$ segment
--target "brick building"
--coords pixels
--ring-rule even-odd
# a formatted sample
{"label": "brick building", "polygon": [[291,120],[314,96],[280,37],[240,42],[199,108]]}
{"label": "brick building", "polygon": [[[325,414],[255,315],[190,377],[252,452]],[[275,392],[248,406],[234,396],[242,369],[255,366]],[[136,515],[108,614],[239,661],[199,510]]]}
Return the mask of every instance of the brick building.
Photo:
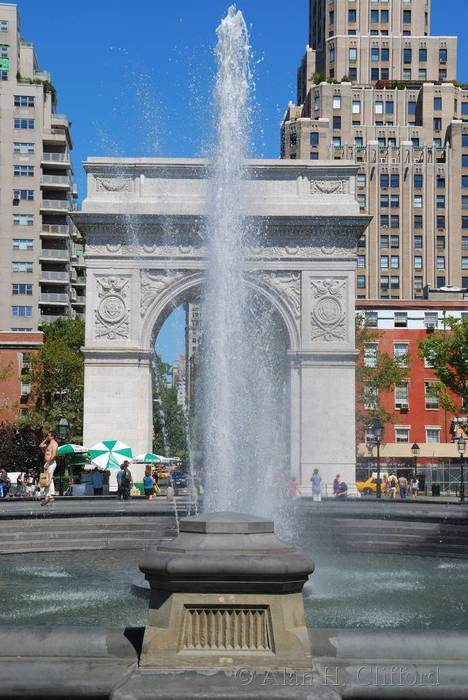
{"label": "brick building", "polygon": [[39,332],[28,333],[20,332],[0,332],[0,422],[4,421],[8,422],[13,421],[20,416],[26,416],[30,410],[31,394],[31,387],[26,378],[31,366],[31,357],[43,343],[43,334]]}
{"label": "brick building", "polygon": [[[409,301],[363,301],[359,301],[357,307],[359,313],[365,316],[368,326],[378,331],[378,337],[366,347],[364,362],[370,365],[375,362],[378,351],[401,359],[402,364],[409,367],[408,381],[389,392],[382,392],[379,398],[384,409],[393,415],[393,422],[385,425],[381,454],[383,464],[389,467],[412,467],[414,458],[411,449],[414,442],[420,446],[418,461],[419,468],[438,468],[442,465],[457,465],[458,455],[457,447],[453,440],[464,426],[464,422],[441,407],[437,398],[431,395],[430,387],[437,381],[433,370],[418,354],[418,342],[436,329],[443,330],[447,327],[446,320],[450,317],[459,319],[468,318],[468,296],[460,292],[457,300],[454,293],[431,292],[428,299]],[[366,441],[358,445],[358,460],[362,468],[368,464],[370,468],[375,467],[375,452]]]}

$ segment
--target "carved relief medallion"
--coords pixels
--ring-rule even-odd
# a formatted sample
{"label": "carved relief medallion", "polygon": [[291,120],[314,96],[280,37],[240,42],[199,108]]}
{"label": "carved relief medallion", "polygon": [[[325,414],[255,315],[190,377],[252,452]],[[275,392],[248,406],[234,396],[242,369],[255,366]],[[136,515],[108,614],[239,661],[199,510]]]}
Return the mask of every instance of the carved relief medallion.
{"label": "carved relief medallion", "polygon": [[314,301],[311,317],[311,338],[313,341],[318,340],[329,342],[344,341],[346,338],[346,302],[347,284],[345,280],[341,280],[325,279],[326,280],[311,280],[312,294]]}
{"label": "carved relief medallion", "polygon": [[131,192],[132,180],[131,178],[124,178],[122,177],[114,178],[96,177],[96,192]]}
{"label": "carved relief medallion", "polygon": [[311,194],[323,194],[327,195],[338,194],[344,194],[346,191],[346,180],[325,179],[323,180],[310,180],[311,190]]}
{"label": "carved relief medallion", "polygon": [[95,332],[97,338],[106,338],[109,340],[124,339],[129,337],[129,310],[127,306],[127,293],[130,282],[129,278],[120,278],[112,276],[110,277],[101,277],[96,279],[98,287],[98,296],[100,300],[95,315]]}

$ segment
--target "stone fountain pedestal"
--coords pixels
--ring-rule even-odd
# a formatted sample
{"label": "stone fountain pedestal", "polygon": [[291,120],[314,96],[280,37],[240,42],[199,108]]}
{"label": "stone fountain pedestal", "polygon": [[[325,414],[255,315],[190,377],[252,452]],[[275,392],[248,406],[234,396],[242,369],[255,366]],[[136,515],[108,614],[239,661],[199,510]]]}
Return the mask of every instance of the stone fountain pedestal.
{"label": "stone fountain pedestal", "polygon": [[252,516],[232,513],[214,513],[181,520],[179,536],[146,555],[139,566],[151,587],[148,621],[145,630],[138,670],[124,686],[113,692],[113,700],[130,700],[148,698],[300,698],[335,699],[340,696],[322,682],[312,668],[310,641],[305,621],[302,589],[315,565],[298,549],[279,540],[275,535],[273,521]]}

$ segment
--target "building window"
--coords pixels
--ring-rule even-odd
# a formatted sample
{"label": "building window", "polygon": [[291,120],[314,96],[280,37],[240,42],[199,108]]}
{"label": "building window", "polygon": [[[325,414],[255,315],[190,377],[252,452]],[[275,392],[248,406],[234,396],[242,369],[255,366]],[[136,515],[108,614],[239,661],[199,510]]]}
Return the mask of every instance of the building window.
{"label": "building window", "polygon": [[360,289],[365,289],[366,287],[366,279],[365,275],[357,275],[357,288]]}
{"label": "building window", "polygon": [[32,284],[14,283],[12,285],[12,294],[15,295],[32,295]]}
{"label": "building window", "polygon": [[0,20],[0,32],[8,32],[8,21],[6,20]]}
{"label": "building window", "polygon": [[377,363],[378,351],[378,343],[366,343],[364,349],[364,367],[376,367]]}
{"label": "building window", "polygon": [[333,116],[333,129],[337,130],[341,129],[341,117],[339,116]]}
{"label": "building window", "polygon": [[21,154],[29,155],[30,154],[34,154],[35,150],[35,144],[33,143],[29,143],[15,142],[14,145],[14,153]]}
{"label": "building window", "polygon": [[32,119],[14,118],[14,129],[34,129],[35,127],[35,121],[36,120]]}
{"label": "building window", "polygon": [[400,199],[399,195],[395,194],[391,194],[390,199],[391,208],[399,208],[400,204]]}
{"label": "building window", "polygon": [[383,114],[384,106],[384,105],[383,101],[376,101],[375,104],[375,114]]}
{"label": "building window", "polygon": [[396,361],[400,366],[404,367],[408,367],[409,347],[408,343],[402,342],[395,342],[394,345],[394,357]]}
{"label": "building window", "polygon": [[446,283],[446,279],[445,276],[437,276],[436,281],[436,286],[437,288],[441,288],[445,287]]}
{"label": "building window", "polygon": [[378,24],[379,22],[379,11],[377,10],[371,10],[370,19],[371,24]]}
{"label": "building window", "polygon": [[395,442],[398,443],[409,443],[410,441],[410,428],[399,427],[395,427]]}
{"label": "building window", "polygon": [[438,176],[436,180],[436,185],[438,189],[445,189],[446,183],[445,177],[439,176]]}
{"label": "building window", "polygon": [[436,218],[436,224],[438,229],[445,230],[445,224],[446,220],[445,219],[445,215],[437,215]]}
{"label": "building window", "polygon": [[380,186],[383,188],[388,188],[389,184],[389,177],[388,173],[381,173],[380,178]]}
{"label": "building window", "polygon": [[348,12],[348,22],[352,23],[356,23],[357,13],[356,9],[349,9]]}
{"label": "building window", "polygon": [[35,96],[15,95],[14,98],[14,106],[19,107],[34,107],[35,105]]}
{"label": "building window", "polygon": [[366,174],[360,173],[358,173],[357,176],[357,187],[360,188],[365,188],[366,186]]}
{"label": "building window", "polygon": [[468,257],[462,257],[462,270],[468,270]]}
{"label": "building window", "polygon": [[14,165],[14,175],[17,176],[24,176],[33,177],[34,175],[34,166],[26,165]]}
{"label": "building window", "polygon": [[357,60],[357,49],[352,47],[353,48],[349,48],[349,53],[348,51],[349,58],[349,62],[351,63],[355,63]]}
{"label": "building window", "polygon": [[415,215],[414,218],[414,228],[417,229],[422,229],[423,227],[423,217],[420,215]]}
{"label": "building window", "polygon": [[364,194],[357,194],[357,200],[361,209],[366,209],[366,195]]}
{"label": "building window", "polygon": [[462,147],[464,148],[468,148],[468,133],[464,133],[463,135],[462,133]]}
{"label": "building window", "polygon": [[310,155],[310,160],[318,160],[319,158],[319,153],[317,152],[311,152]]}
{"label": "building window", "polygon": [[468,154],[464,154],[463,156],[462,154],[462,167],[464,168],[468,168]]}
{"label": "building window", "polygon": [[417,102],[415,101],[411,100],[409,101],[408,102],[408,115],[412,116],[416,115]]}
{"label": "building window", "polygon": [[34,246],[34,242],[33,239],[13,239],[13,250],[33,250]]}
{"label": "building window", "polygon": [[32,307],[30,306],[13,306],[11,307],[12,311],[12,316],[15,317],[31,317],[32,315]]}
{"label": "building window", "polygon": [[412,49],[410,48],[405,48],[403,51],[403,60],[404,64],[411,64],[412,62]]}
{"label": "building window", "polygon": [[411,10],[404,10],[403,13],[403,24],[407,25],[412,23],[412,14]]}
{"label": "building window", "polygon": [[439,63],[443,65],[445,65],[447,62],[447,49],[445,48],[440,48],[439,51]]}
{"label": "building window", "polygon": [[464,250],[468,250],[468,236],[462,236],[462,249]]}
{"label": "building window", "polygon": [[366,312],[365,313],[365,323],[367,327],[372,328],[377,328],[378,326],[378,312],[370,311]]}
{"label": "building window", "polygon": [[429,443],[440,443],[440,437],[441,429],[438,427],[435,427],[431,428],[426,428],[426,442]]}
{"label": "building window", "polygon": [[442,109],[442,98],[440,97],[434,97],[434,111],[441,111]]}
{"label": "building window", "polygon": [[371,48],[371,61],[376,62],[378,62],[380,59],[380,49],[378,48]]}
{"label": "building window", "polygon": [[333,109],[337,110],[341,109],[341,96],[337,95],[336,95],[334,96],[333,97]]}
{"label": "building window", "polygon": [[381,255],[383,256],[380,256],[380,268],[383,269],[388,269],[389,267],[389,256],[385,255]]}
{"label": "building window", "polygon": [[423,236],[419,235],[415,235],[414,238],[414,248],[417,249],[422,249],[423,247]]}
{"label": "building window", "polygon": [[422,256],[414,256],[414,268],[417,269],[422,269],[423,267],[423,260]]}
{"label": "building window", "polygon": [[311,146],[318,146],[319,144],[319,132],[311,132],[310,137],[310,142]]}
{"label": "building window", "polygon": [[34,201],[34,190],[14,190],[13,194],[14,198],[14,200],[29,201]]}
{"label": "building window", "polygon": [[390,279],[388,275],[381,275],[380,278],[380,286],[382,291],[388,291],[390,286]]}
{"label": "building window", "polygon": [[29,262],[21,262],[17,261],[19,262],[12,262],[12,272],[15,273],[32,273],[33,271],[33,263]]}
{"label": "building window", "polygon": [[392,172],[390,179],[390,186],[393,188],[398,188],[399,186],[400,179],[399,178],[399,174],[393,173]]}
{"label": "building window", "polygon": [[409,398],[408,383],[406,382],[395,386],[395,409],[408,408]]}
{"label": "building window", "polygon": [[423,196],[419,194],[415,194],[414,197],[414,208],[422,208],[423,206]]}
{"label": "building window", "polygon": [[419,173],[416,173],[414,176],[414,187],[417,189],[419,189],[423,187],[423,175]]}
{"label": "building window", "polygon": [[391,268],[394,269],[399,269],[399,256],[397,255],[392,255],[391,258]]}
{"label": "building window", "polygon": [[379,393],[377,388],[373,386],[364,386],[364,409],[370,411],[374,410],[377,405],[378,401],[378,397]]}
{"label": "building window", "polygon": [[360,114],[361,110],[361,102],[358,100],[353,100],[352,105],[352,113],[355,114]]}
{"label": "building window", "polygon": [[439,270],[445,270],[445,256],[437,256],[436,261],[436,269]]}
{"label": "building window", "polygon": [[18,214],[13,216],[13,225],[18,226],[32,226],[34,223],[34,217],[33,215],[23,214]]}
{"label": "building window", "polygon": [[467,189],[468,189],[468,176],[463,175],[462,178],[462,188]]}
{"label": "building window", "polygon": [[398,249],[400,246],[400,240],[398,235],[394,235],[392,234],[390,238],[390,242],[392,250],[393,249]]}
{"label": "building window", "polygon": [[445,195],[437,195],[436,198],[436,207],[439,208],[445,208]]}
{"label": "building window", "polygon": [[425,381],[425,406],[426,410],[434,410],[439,409],[439,400],[438,396],[433,394],[435,385],[434,381]]}
{"label": "building window", "polygon": [[446,241],[445,236],[441,235],[438,235],[436,238],[436,246],[438,250],[443,250],[445,249]]}
{"label": "building window", "polygon": [[366,256],[364,255],[358,255],[357,258],[357,267],[360,268],[365,268],[366,266]]}
{"label": "building window", "polygon": [[408,326],[408,316],[407,312],[395,312],[394,315],[394,326],[397,328],[407,328]]}

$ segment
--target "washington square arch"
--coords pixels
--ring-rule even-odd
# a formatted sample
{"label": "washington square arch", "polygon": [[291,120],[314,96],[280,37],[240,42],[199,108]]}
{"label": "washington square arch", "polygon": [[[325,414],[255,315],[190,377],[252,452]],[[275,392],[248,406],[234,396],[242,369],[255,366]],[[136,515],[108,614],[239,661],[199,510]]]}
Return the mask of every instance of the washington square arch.
{"label": "washington square arch", "polygon": [[[152,367],[155,335],[175,306],[201,294],[207,262],[203,239],[208,195],[209,163],[199,160],[94,158],[86,161],[87,197],[74,219],[86,242],[87,285],[84,420],[84,444],[90,445],[115,436],[133,447],[134,453],[151,452],[153,432]],[[356,166],[342,161],[318,162],[249,160],[245,182],[247,209],[245,216],[262,227],[261,243],[245,252],[245,273],[253,289],[273,305],[283,320],[288,336],[290,368],[290,468],[300,484],[307,485],[315,467],[329,484],[337,472],[352,483],[355,479],[355,299],[356,243],[368,227],[369,217],[362,215],[355,197]]]}

